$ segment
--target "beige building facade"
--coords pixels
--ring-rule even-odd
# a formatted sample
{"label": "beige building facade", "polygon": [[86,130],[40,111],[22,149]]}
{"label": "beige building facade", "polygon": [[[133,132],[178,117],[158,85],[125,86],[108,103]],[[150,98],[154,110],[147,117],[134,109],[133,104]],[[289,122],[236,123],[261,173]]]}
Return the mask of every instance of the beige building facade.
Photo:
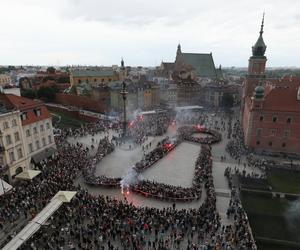
{"label": "beige building facade", "polygon": [[4,174],[4,180],[11,182],[13,181],[16,175],[29,168],[29,158],[25,140],[24,139],[21,119],[20,118],[20,111],[4,111],[0,113],[0,164],[6,166],[8,170]]}

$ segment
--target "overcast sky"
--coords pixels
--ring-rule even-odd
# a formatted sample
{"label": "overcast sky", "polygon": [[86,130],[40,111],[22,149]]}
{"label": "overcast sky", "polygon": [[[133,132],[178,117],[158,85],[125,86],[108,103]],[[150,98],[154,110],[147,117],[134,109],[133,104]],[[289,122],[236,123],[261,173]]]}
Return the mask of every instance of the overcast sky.
{"label": "overcast sky", "polygon": [[158,65],[162,61],[174,61],[177,45],[180,41],[183,52],[206,53],[212,52],[216,66],[247,66],[248,60],[251,53],[251,47],[257,39],[263,11],[267,12],[265,18],[264,38],[267,48],[268,66],[300,66],[300,0],[294,0],[183,0],[47,0],[0,0],[0,65],[12,64],[17,65],[64,65],[68,64],[105,65],[119,64],[122,56],[126,65],[133,65],[151,66]]}

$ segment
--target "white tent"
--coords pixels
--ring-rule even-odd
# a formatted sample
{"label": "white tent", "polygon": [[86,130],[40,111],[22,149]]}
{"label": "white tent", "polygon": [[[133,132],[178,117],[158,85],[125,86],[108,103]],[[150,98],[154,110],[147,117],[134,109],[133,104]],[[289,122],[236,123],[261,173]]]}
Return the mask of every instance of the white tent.
{"label": "white tent", "polygon": [[41,171],[37,170],[26,170],[22,172],[16,176],[16,178],[21,179],[27,180],[31,180],[35,177],[41,173]]}
{"label": "white tent", "polygon": [[0,179],[0,196],[4,194],[12,189],[12,186],[6,182],[4,180]]}

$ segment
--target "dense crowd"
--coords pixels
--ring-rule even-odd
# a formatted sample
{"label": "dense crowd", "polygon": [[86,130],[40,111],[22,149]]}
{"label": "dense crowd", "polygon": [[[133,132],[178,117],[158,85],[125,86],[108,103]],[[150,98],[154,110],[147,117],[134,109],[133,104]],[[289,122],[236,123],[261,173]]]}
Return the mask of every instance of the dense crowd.
{"label": "dense crowd", "polygon": [[[233,190],[232,209],[227,216],[234,216],[234,226],[221,226],[220,217],[216,210],[216,195],[213,181],[211,151],[210,145],[202,145],[202,149],[195,165],[195,176],[193,182],[193,188],[198,191],[192,194],[199,195],[203,184],[206,195],[201,206],[197,209],[181,209],[169,208],[159,209],[147,207],[136,207],[126,201],[122,201],[102,196],[93,196],[81,187],[74,184],[74,180],[82,172],[86,180],[95,181],[94,168],[97,163],[114,149],[113,144],[106,137],[99,142],[95,155],[91,157],[89,150],[80,143],[70,144],[65,140],[69,136],[78,137],[106,130],[111,125],[103,123],[99,123],[81,129],[76,132],[71,130],[63,131],[60,137],[55,138],[59,142],[57,155],[39,165],[42,174],[31,181],[18,183],[12,192],[0,197],[0,226],[3,230],[9,224],[17,223],[20,218],[31,219],[44,207],[59,190],[76,190],[77,194],[69,204],[65,204],[57,210],[44,226],[22,245],[20,249],[98,249],[102,250],[131,249],[135,250],[158,249],[185,249],[189,250],[212,249],[220,250],[241,249],[255,249],[247,227],[248,222],[245,213],[239,208],[238,199]],[[135,166],[136,170],[141,172],[170,151],[175,145],[169,148],[169,142],[165,140]],[[165,186],[163,191],[156,183],[150,186],[145,182],[144,188],[150,187],[153,194],[159,192],[153,187],[157,187],[161,195],[174,195],[176,190],[169,191]],[[104,182],[106,177],[100,177],[97,181]]]}
{"label": "dense crowd", "polygon": [[132,187],[133,190],[147,196],[155,197],[161,199],[171,200],[178,201],[187,201],[201,198],[202,188],[203,181],[207,180],[212,167],[211,153],[209,147],[202,146],[201,152],[196,161],[195,166],[195,172],[192,187],[188,188],[184,188],[179,186],[175,186],[164,184],[159,183],[152,181],[148,181],[144,180],[139,182],[139,183]]}
{"label": "dense crowd", "polygon": [[[220,133],[214,130],[209,129],[203,126],[198,125],[193,126],[183,126],[178,129],[179,139],[190,141],[202,144],[213,144],[219,142],[220,142],[222,137]],[[197,133],[201,133],[209,135],[205,137],[198,137],[192,136]]]}
{"label": "dense crowd", "polygon": [[237,160],[241,160],[241,157],[247,153],[247,150],[245,146],[244,141],[243,131],[239,121],[238,120],[233,124],[232,138],[228,143],[226,146],[226,150],[232,158],[236,159]]}

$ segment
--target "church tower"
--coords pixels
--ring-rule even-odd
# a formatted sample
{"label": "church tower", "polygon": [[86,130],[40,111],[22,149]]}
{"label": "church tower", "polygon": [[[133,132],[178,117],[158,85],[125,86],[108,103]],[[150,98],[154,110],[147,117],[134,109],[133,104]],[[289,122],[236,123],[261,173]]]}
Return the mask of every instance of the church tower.
{"label": "church tower", "polygon": [[127,73],[126,75],[126,69],[125,67],[123,57],[121,60],[121,65],[119,75],[119,79],[120,81],[124,81],[126,77]]}
{"label": "church tower", "polygon": [[263,38],[264,18],[264,13],[263,15],[261,27],[259,34],[259,36],[255,44],[252,48],[252,56],[249,58],[248,73],[246,77],[246,80],[244,88],[244,97],[252,95],[254,90],[257,85],[261,85],[266,76],[265,75],[265,70],[267,58],[266,59],[265,52],[267,47],[264,42]]}

